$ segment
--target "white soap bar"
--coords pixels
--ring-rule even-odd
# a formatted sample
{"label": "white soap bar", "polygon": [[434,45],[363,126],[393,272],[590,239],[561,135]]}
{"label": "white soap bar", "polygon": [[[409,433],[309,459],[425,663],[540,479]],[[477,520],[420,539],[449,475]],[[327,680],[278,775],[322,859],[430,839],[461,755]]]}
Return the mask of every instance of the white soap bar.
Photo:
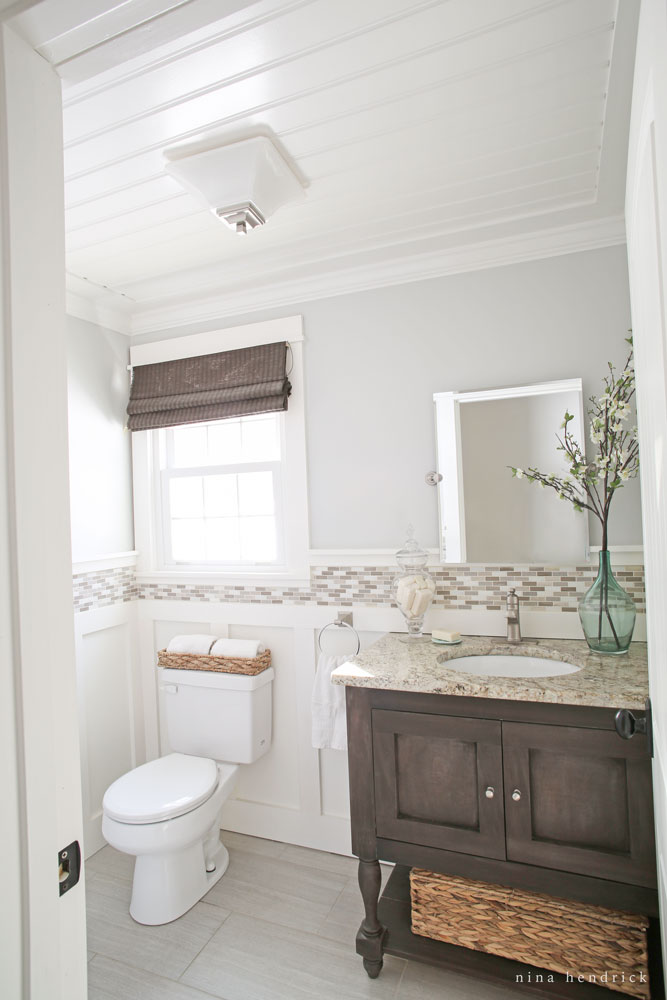
{"label": "white soap bar", "polygon": [[421,617],[426,611],[432,602],[433,594],[429,588],[422,588],[416,592],[413,602],[410,609],[410,617]]}
{"label": "white soap bar", "polygon": [[432,639],[435,639],[447,642],[455,642],[461,640],[461,634],[457,631],[438,630],[434,629],[432,632]]}
{"label": "white soap bar", "polygon": [[397,586],[396,597],[396,601],[399,606],[403,606],[407,590],[408,589],[405,580],[401,580]]}
{"label": "white soap bar", "polygon": [[407,615],[409,612],[416,593],[416,590],[414,584],[405,585],[401,598],[396,600],[400,607]]}

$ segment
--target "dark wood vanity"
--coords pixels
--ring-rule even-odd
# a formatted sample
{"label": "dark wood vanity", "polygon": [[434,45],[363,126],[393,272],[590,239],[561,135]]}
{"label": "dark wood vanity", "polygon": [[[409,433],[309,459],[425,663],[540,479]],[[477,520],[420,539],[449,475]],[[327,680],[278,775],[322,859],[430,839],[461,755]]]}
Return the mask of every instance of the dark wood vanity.
{"label": "dark wood vanity", "polygon": [[[481,979],[513,985],[527,965],[411,934],[408,871],[413,866],[647,915],[652,919],[649,950],[657,955],[657,900],[650,754],[645,734],[622,740],[615,728],[616,710],[630,706],[638,720],[642,718],[634,696],[631,705],[594,706],[508,699],[506,679],[502,698],[387,689],[387,677],[377,689],[370,678],[347,688],[352,849],[359,859],[359,882],[366,914],[357,935],[357,950],[370,977],[379,975],[384,952],[470,972]],[[528,987],[558,997],[609,997],[601,986],[571,982],[547,970],[531,969],[555,980],[543,986],[528,983]],[[380,900],[381,873],[379,860],[397,864]],[[651,963],[652,997],[661,997],[659,963]]]}

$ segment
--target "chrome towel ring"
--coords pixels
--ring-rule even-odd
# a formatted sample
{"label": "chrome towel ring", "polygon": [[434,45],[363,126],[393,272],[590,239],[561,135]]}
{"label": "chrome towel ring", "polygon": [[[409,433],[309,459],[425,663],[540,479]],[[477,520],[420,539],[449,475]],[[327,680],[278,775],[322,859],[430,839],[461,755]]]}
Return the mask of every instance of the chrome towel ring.
{"label": "chrome towel ring", "polygon": [[360,650],[360,637],[353,625],[352,620],[352,613],[346,614],[339,614],[336,620],[325,625],[319,632],[317,641],[320,652],[324,652],[322,648],[321,639],[323,633],[328,629],[334,627],[343,627],[352,631],[357,641],[357,649],[353,655],[357,655]]}

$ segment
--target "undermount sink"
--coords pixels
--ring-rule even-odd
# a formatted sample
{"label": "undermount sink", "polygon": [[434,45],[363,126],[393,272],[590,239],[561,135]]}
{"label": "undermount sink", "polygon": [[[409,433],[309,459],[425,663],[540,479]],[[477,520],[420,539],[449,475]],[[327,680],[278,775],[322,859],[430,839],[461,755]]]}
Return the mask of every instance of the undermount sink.
{"label": "undermount sink", "polygon": [[569,663],[527,655],[484,654],[451,658],[441,655],[438,659],[439,663],[456,671],[482,676],[534,678],[542,678],[568,674],[576,672],[582,668]]}

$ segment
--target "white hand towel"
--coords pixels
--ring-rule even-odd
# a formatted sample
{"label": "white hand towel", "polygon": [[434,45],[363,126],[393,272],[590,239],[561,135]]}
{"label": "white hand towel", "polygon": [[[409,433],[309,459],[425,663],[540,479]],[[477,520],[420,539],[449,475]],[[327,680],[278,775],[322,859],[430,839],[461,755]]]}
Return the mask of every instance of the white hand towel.
{"label": "white hand towel", "polygon": [[169,642],[167,646],[167,652],[201,654],[208,655],[217,638],[215,635],[199,634],[190,634],[188,635],[178,635],[173,637]]}
{"label": "white hand towel", "polygon": [[313,689],[312,706],[312,747],[324,749],[329,748],[343,750],[347,749],[347,739],[345,697],[345,686],[331,684],[331,675],[334,669],[349,660],[349,656],[332,656],[321,653],[318,660]]}
{"label": "white hand towel", "polygon": [[259,640],[221,638],[214,642],[210,655],[237,658],[253,658],[264,651],[264,647]]}

